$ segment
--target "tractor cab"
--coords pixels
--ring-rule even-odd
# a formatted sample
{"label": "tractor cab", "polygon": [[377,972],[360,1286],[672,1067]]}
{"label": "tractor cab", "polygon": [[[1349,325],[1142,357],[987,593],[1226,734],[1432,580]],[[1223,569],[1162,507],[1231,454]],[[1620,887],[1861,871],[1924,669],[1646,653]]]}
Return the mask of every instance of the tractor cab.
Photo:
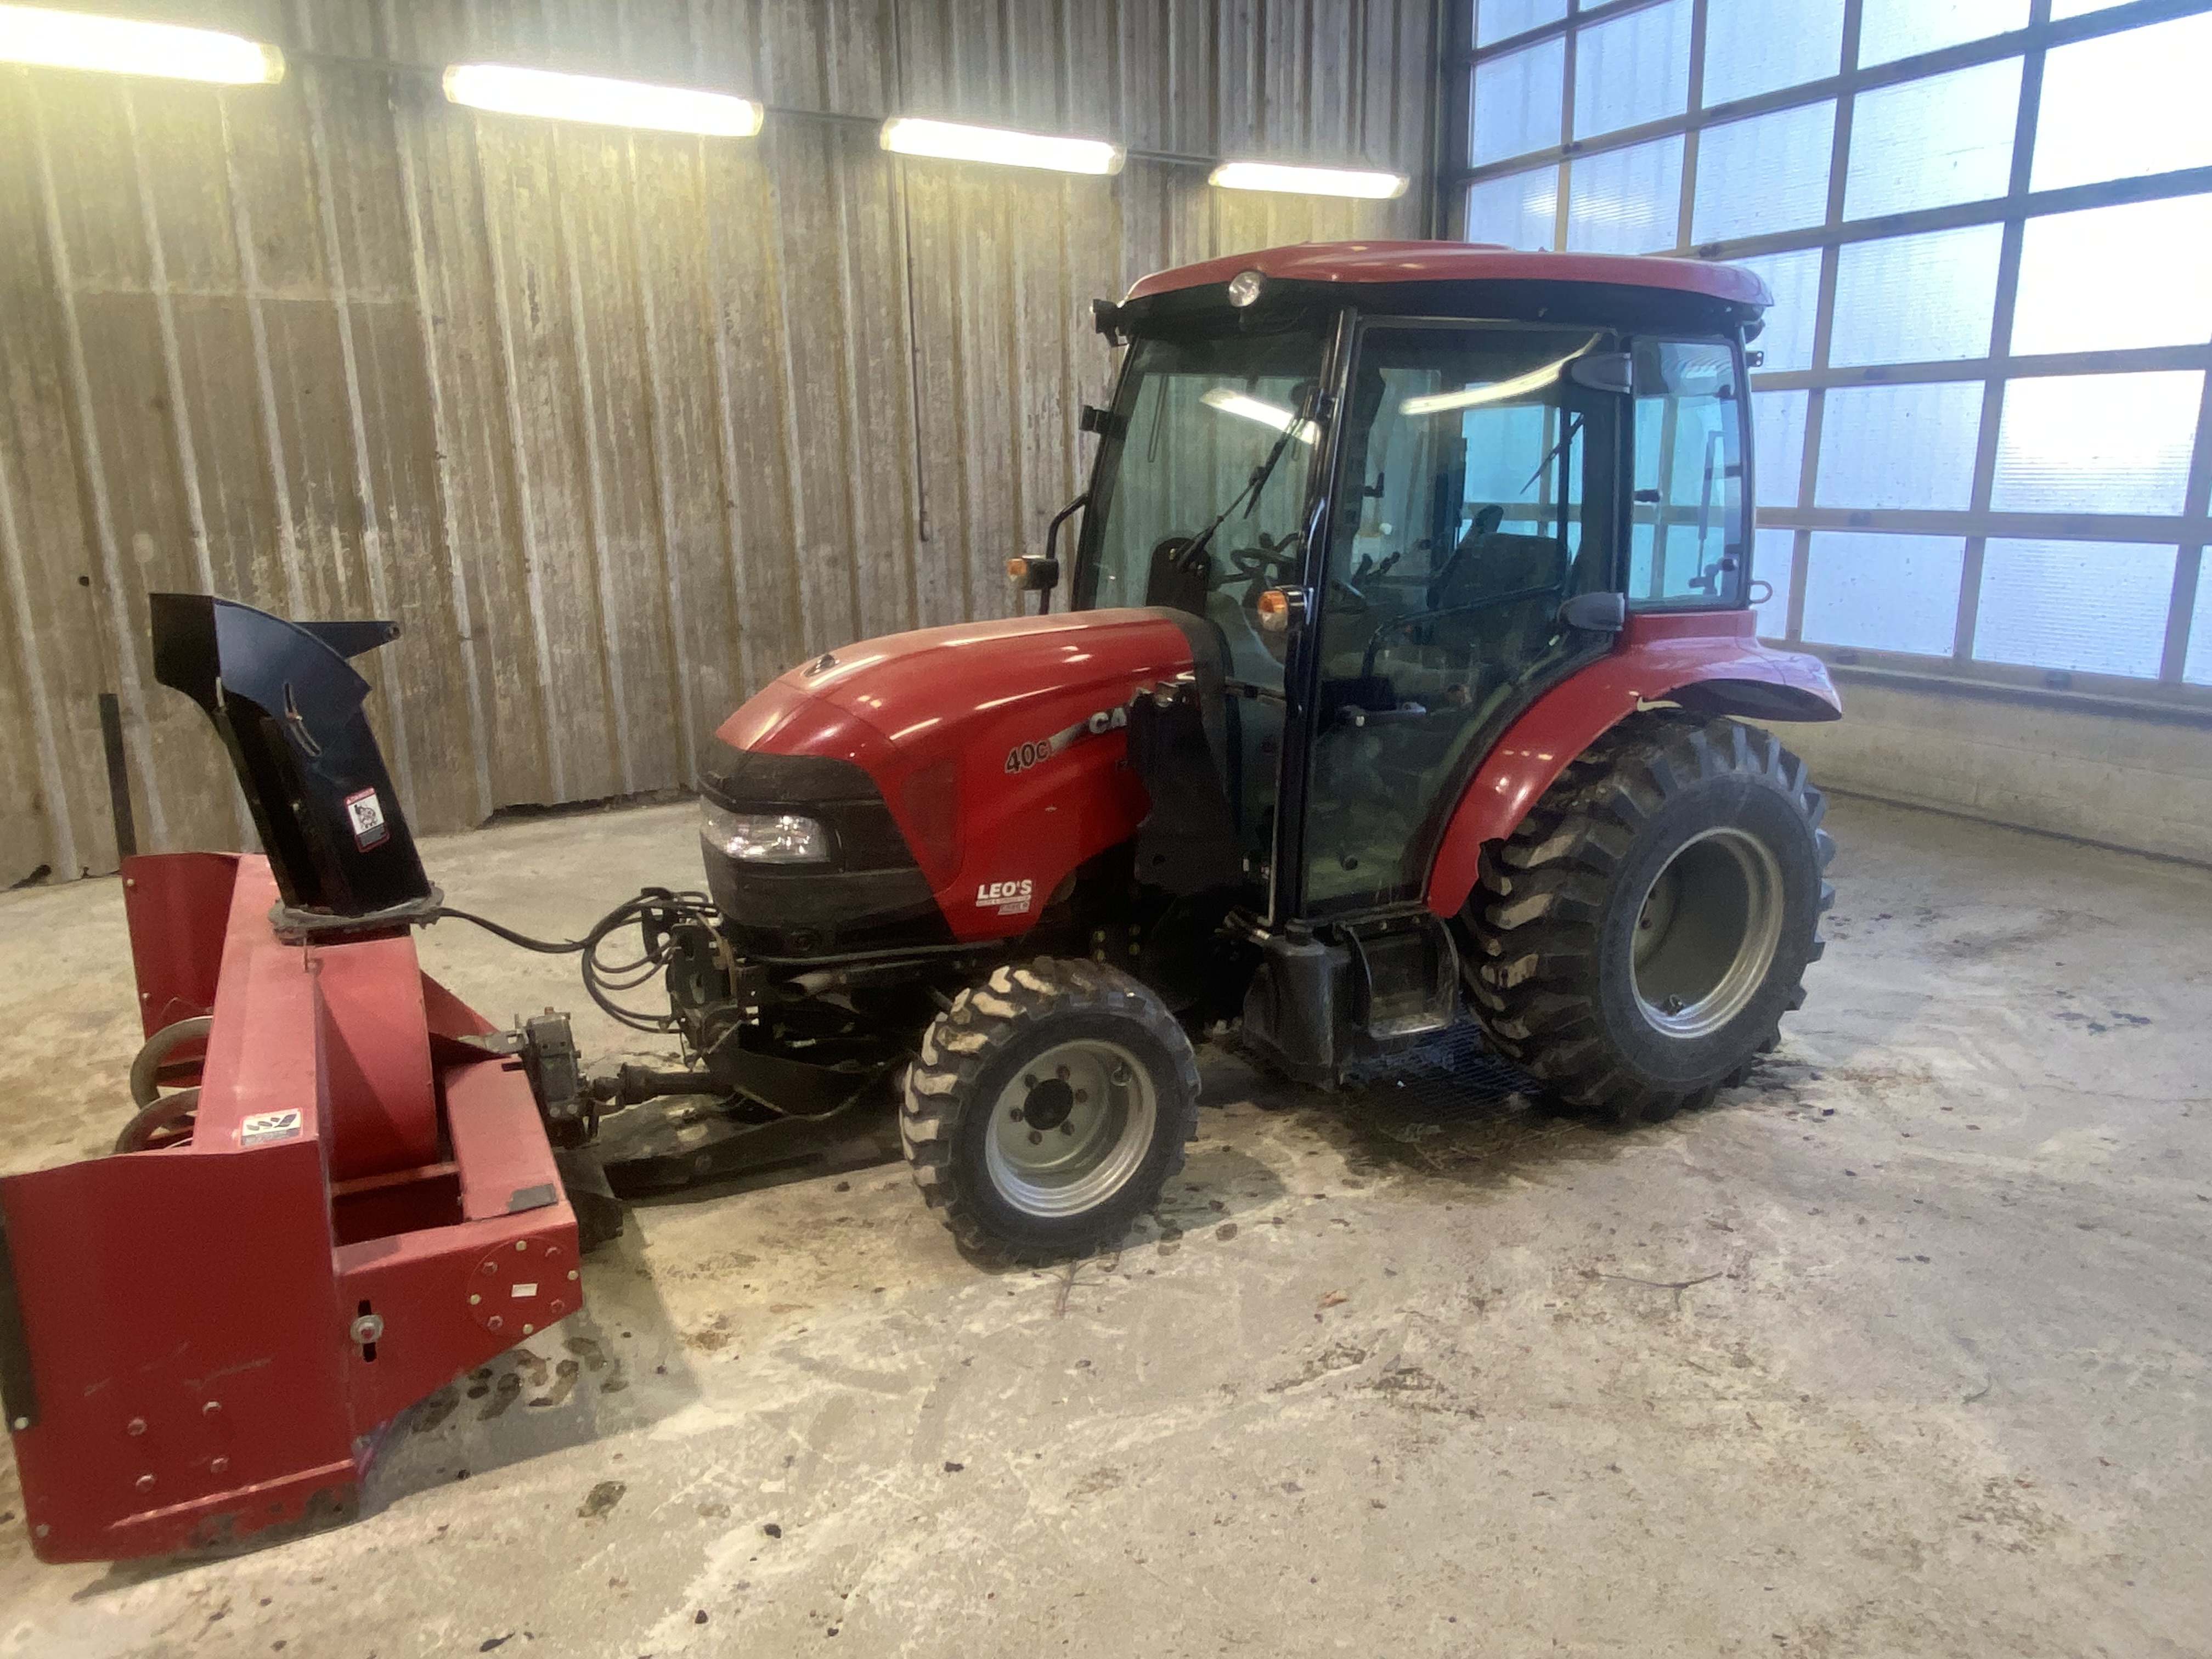
{"label": "tractor cab", "polygon": [[1129,346],[1111,408],[1088,417],[1103,438],[1070,587],[1073,608],[1162,607],[1186,617],[1203,679],[1218,678],[1223,708],[1209,722],[1249,905],[1271,924],[1382,911],[1421,900],[1446,822],[1498,733],[1545,691],[1611,651],[1631,612],[1742,611],[1747,591],[1749,458],[1744,348],[1765,296],[1756,278],[1726,268],[1683,266],[1697,288],[1652,287],[1654,261],[1522,254],[1486,248],[1415,244],[1292,247],[1146,280],[1099,323]]}

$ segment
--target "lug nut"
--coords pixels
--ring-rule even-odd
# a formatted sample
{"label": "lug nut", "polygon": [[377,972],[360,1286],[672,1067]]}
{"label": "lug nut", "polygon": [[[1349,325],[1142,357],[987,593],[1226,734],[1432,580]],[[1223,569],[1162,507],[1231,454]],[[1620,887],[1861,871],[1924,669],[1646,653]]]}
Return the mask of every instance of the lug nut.
{"label": "lug nut", "polygon": [[1087,1091],[1079,1089],[1073,1091],[1073,1100],[1078,1103],[1082,1103],[1087,1102],[1088,1097]]}
{"label": "lug nut", "polygon": [[487,1322],[487,1328],[495,1333],[502,1328],[503,1322],[500,1316],[495,1315],[490,1316]]}
{"label": "lug nut", "polygon": [[1064,1064],[1056,1067],[1056,1076],[1060,1080],[1064,1081],[1070,1076],[1070,1068]]}
{"label": "lug nut", "polygon": [[212,1418],[219,1414],[222,1409],[221,1401],[214,1400],[210,1400],[204,1403],[202,1409],[204,1417]]}
{"label": "lug nut", "polygon": [[1024,1121],[1024,1116],[1023,1109],[1018,1106],[1010,1109],[1009,1116],[1011,1121],[1016,1122]]}
{"label": "lug nut", "polygon": [[1074,1127],[1072,1121],[1064,1121],[1060,1127],[1061,1133],[1066,1136],[1073,1136],[1075,1132]]}
{"label": "lug nut", "polygon": [[229,1466],[229,1461],[227,1456],[216,1456],[210,1462],[210,1472],[216,1474],[226,1473]]}
{"label": "lug nut", "polygon": [[1041,1144],[1043,1137],[1040,1132],[1032,1129],[1028,1137],[1030,1145]]}
{"label": "lug nut", "polygon": [[1025,1088],[1035,1088],[1037,1081],[1034,1074],[1025,1073],[1023,1079],[1023,1082]]}
{"label": "lug nut", "polygon": [[137,1489],[141,1492],[150,1492],[155,1485],[155,1478],[150,1472],[139,1476],[135,1483]]}
{"label": "lug nut", "polygon": [[147,1425],[143,1418],[133,1418],[126,1424],[126,1433],[134,1437],[141,1436],[146,1431]]}

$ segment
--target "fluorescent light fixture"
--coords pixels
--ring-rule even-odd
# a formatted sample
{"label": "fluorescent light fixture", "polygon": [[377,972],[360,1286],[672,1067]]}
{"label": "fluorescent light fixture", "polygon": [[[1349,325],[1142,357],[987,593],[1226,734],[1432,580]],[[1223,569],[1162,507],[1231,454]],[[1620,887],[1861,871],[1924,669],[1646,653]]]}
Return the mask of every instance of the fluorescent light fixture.
{"label": "fluorescent light fixture", "polygon": [[1119,147],[1100,141],[1048,136],[897,116],[886,121],[881,133],[882,148],[896,153],[1091,174],[1112,174],[1121,170],[1124,154]]}
{"label": "fluorescent light fixture", "polygon": [[0,61],[234,84],[268,83],[282,80],[285,60],[278,48],[219,31],[0,3]]}
{"label": "fluorescent light fixture", "polygon": [[1408,416],[1418,416],[1505,402],[1551,386],[1574,354],[1508,380],[1449,392],[1412,397],[1401,402],[1400,413]]}
{"label": "fluorescent light fixture", "polygon": [[1215,167],[1209,182],[1218,187],[1375,199],[1391,199],[1401,196],[1408,189],[1409,179],[1394,173],[1317,167],[1250,161],[1230,161]]}
{"label": "fluorescent light fixture", "polygon": [[726,137],[746,137],[758,133],[763,119],[761,104],[725,93],[490,64],[451,65],[443,75],[446,94],[451,101],[492,112]]}
{"label": "fluorescent light fixture", "polygon": [[1288,430],[1299,441],[1310,447],[1316,442],[1317,434],[1314,422],[1297,419],[1293,411],[1229,389],[1218,387],[1201,392],[1200,402],[1209,407],[1267,426],[1279,432]]}

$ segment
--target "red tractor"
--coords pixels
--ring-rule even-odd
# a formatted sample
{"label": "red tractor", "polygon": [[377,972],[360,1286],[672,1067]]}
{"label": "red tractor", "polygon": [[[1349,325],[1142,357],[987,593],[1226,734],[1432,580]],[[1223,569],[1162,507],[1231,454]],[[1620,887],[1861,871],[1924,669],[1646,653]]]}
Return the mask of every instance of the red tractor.
{"label": "red tractor", "polygon": [[[1412,243],[1300,246],[1153,276],[1097,319],[1128,351],[1111,407],[1084,413],[1102,443],[1090,489],[1009,572],[1041,613],[842,646],[783,675],[729,720],[702,805],[708,893],[647,890],[575,941],[512,941],[582,955],[586,989],[616,1018],[681,1040],[685,1064],[586,1077],[562,1015],[498,1031],[420,969],[410,930],[450,912],[426,877],[362,708],[369,685],[347,662],[397,636],[385,622],[292,623],[205,595],[154,595],[155,674],[213,718],[256,819],[263,854],[173,854],[128,860],[123,875],[144,1032],[118,1156],[0,1177],[0,1390],[38,1553],[70,1560],[223,1547],[348,1510],[396,1414],[459,1373],[575,1313],[582,1249],[621,1224],[613,1194],[795,1162],[891,1118],[925,1198],[969,1249],[1033,1261],[1109,1243],[1156,1200],[1196,1127],[1194,1036],[1234,1028],[1245,1051],[1293,1079],[1326,1085],[1472,1019],[1557,1096],[1629,1123],[1660,1119],[1742,1078],[1801,998],[1829,895],[1821,795],[1759,721],[1838,717],[1821,665],[1756,642],[1750,603],[1747,350],[1768,295],[1756,276],[1713,264]],[[617,1000],[657,976],[667,1004],[643,1012]],[[1081,512],[1070,566],[1054,556],[1059,528]]]}
{"label": "red tractor", "polygon": [[[1830,895],[1822,795],[1759,721],[1834,720],[1841,709],[1821,663],[1758,643],[1750,606],[1752,463],[1747,370],[1769,294],[1754,274],[1689,260],[1530,253],[1451,243],[1360,243],[1280,247],[1156,274],[1095,312],[1099,331],[1128,349],[1111,405],[1082,416],[1101,441],[1090,489],[1054,522],[1044,556],[1006,565],[1040,615],[917,631],[832,650],[781,677],[726,722],[702,807],[712,910],[671,910],[659,939],[678,1028],[717,1085],[760,1114],[819,1112],[902,1073],[900,1135],[923,1195],[964,1246],[1024,1261],[1098,1247],[1153,1204],[1195,1129],[1194,1034],[1235,1025],[1243,1049],[1291,1078],[1323,1085],[1467,1019],[1559,1097],[1626,1124],[1662,1119],[1741,1079],[1796,1006]],[[1081,513],[1069,565],[1054,556],[1061,522]]]}

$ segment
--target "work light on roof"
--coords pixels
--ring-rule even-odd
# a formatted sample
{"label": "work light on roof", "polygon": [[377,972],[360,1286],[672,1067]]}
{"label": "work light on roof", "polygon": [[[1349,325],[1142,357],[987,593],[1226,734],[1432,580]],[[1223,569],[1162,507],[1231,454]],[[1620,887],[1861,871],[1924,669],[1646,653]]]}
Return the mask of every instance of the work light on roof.
{"label": "work light on roof", "polygon": [[1249,307],[1259,300],[1266,286],[1265,274],[1255,269],[1249,269],[1238,273],[1231,279],[1227,286],[1227,296],[1231,304],[1238,308]]}

